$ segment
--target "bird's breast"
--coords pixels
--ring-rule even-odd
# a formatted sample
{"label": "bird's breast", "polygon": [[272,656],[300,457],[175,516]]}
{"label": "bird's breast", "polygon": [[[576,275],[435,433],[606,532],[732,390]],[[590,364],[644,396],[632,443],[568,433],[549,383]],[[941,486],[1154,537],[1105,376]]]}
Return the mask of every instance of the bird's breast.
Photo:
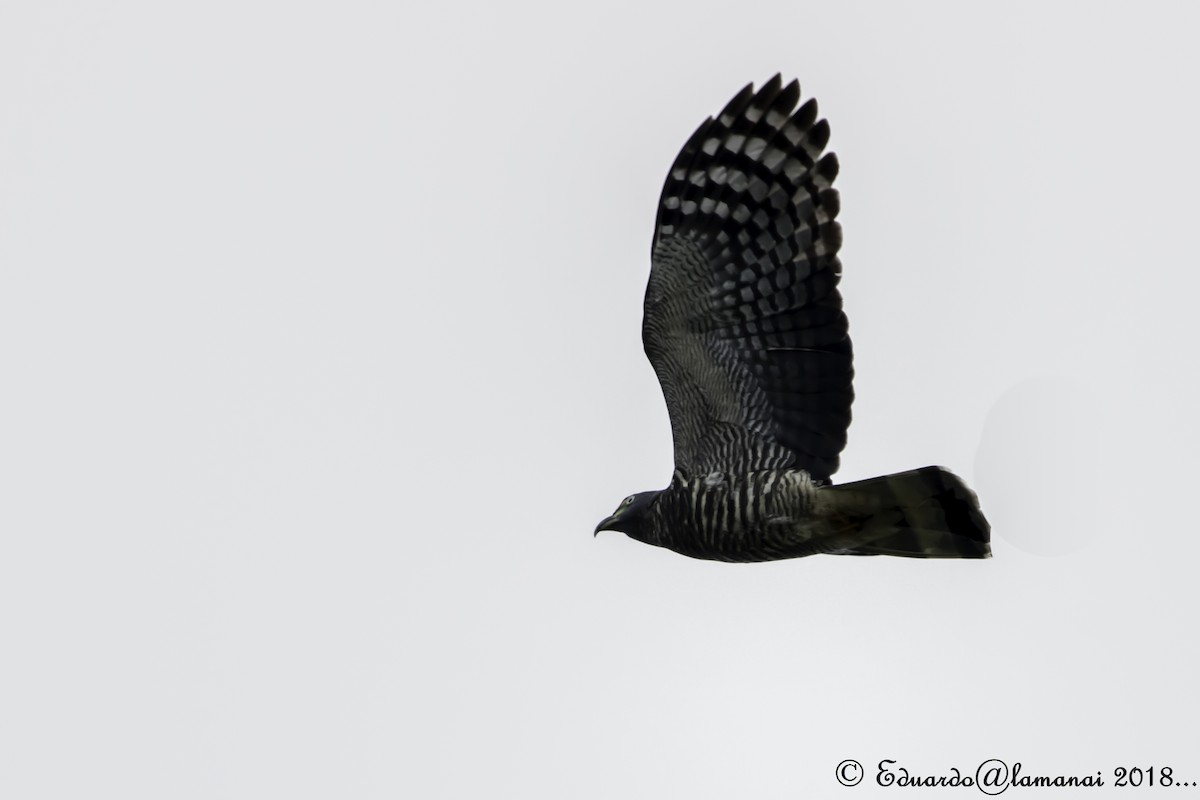
{"label": "bird's breast", "polygon": [[678,478],[664,494],[658,506],[658,520],[662,543],[671,549],[693,557],[729,561],[758,561],[807,555],[803,550],[809,528],[814,529],[820,523],[814,512],[816,487],[806,472],[798,470],[768,470],[739,475],[716,473],[686,479]]}

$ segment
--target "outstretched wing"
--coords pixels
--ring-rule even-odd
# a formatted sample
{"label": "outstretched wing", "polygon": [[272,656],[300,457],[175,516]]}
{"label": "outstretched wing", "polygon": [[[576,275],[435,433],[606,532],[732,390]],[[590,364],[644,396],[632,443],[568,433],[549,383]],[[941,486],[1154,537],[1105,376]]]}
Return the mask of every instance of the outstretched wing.
{"label": "outstretched wing", "polygon": [[670,171],[660,198],[643,327],[644,347],[662,386],[671,419],[677,469],[688,475],[785,467],[805,469],[817,480],[828,482],[845,444],[852,399],[852,350],[837,284],[840,276],[838,194],[831,186],[839,168],[834,154],[822,155],[830,131],[811,98],[793,113],[801,93],[795,81],[783,87],[777,74],[756,93],[747,85],[716,118],[706,120],[683,148]]}

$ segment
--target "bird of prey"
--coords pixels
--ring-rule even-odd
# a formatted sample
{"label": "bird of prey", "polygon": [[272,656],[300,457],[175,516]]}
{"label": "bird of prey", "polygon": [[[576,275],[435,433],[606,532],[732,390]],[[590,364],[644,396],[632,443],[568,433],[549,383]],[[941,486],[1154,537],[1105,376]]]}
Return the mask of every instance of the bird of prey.
{"label": "bird of prey", "polygon": [[830,133],[812,98],[798,107],[800,87],[775,76],[757,91],[746,85],[715,118],[706,119],[683,147],[669,171],[658,206],[649,281],[644,302],[643,344],[664,393],[673,435],[675,471],[667,489],[631,494],[595,530],[624,532],[633,539],[697,558],[736,562],[776,560],[817,554],[886,555],[925,558],[989,558],[990,529],[971,490],[948,469],[929,467],[841,485],[830,484],[846,441],[852,398],[852,350],[839,290],[839,195],[832,185],[839,168],[834,153],[823,153]]}

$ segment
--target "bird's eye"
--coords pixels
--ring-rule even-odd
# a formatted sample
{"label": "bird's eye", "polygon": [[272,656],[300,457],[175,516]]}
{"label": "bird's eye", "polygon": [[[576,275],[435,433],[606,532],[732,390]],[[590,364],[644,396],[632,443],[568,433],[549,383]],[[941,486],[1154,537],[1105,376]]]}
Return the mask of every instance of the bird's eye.
{"label": "bird's eye", "polygon": [[630,496],[625,499],[624,504],[624,505],[628,505],[632,504],[635,498],[634,496]]}

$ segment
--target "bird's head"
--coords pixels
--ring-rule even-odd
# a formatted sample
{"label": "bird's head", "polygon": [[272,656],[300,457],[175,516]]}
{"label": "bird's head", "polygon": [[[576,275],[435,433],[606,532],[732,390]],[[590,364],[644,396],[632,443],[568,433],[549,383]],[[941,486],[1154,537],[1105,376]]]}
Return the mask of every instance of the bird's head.
{"label": "bird's head", "polygon": [[600,531],[617,531],[625,533],[636,540],[656,545],[653,520],[651,512],[660,491],[647,491],[631,495],[623,500],[612,514],[600,522],[595,531],[596,536]]}

